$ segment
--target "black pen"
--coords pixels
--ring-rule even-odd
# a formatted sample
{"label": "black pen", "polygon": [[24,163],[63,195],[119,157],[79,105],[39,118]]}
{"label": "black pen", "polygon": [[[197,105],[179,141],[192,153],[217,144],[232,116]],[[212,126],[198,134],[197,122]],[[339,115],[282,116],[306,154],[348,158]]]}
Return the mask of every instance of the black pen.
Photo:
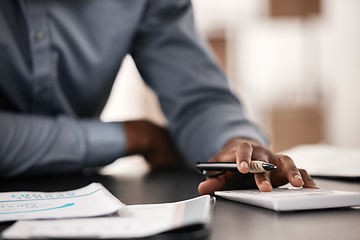
{"label": "black pen", "polygon": [[[208,171],[223,171],[221,172],[228,171],[238,171],[237,166],[235,162],[197,162],[196,165],[197,169],[201,172],[206,175]],[[250,167],[249,172],[252,173],[263,173],[277,168],[276,166],[270,163],[265,162],[263,161],[255,160],[250,162]]]}

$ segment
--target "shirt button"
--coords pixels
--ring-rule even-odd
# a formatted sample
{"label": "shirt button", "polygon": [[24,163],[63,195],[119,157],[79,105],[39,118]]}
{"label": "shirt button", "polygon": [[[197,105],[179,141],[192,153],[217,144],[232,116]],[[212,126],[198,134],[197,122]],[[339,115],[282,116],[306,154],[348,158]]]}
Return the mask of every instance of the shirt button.
{"label": "shirt button", "polygon": [[40,29],[41,30],[36,30],[33,36],[33,39],[34,37],[35,42],[39,42],[43,41],[46,35],[44,31]]}

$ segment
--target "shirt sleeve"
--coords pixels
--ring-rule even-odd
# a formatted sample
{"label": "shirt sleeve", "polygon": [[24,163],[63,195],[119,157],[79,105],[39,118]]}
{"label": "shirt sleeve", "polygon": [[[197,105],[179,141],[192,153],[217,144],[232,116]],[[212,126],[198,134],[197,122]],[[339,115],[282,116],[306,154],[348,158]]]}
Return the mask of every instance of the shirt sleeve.
{"label": "shirt sleeve", "polygon": [[124,155],[126,143],[125,135],[122,123],[115,122],[107,123],[91,119],[77,120],[68,116],[49,117],[10,113],[11,112],[0,112],[0,177],[9,177],[23,175],[61,173],[67,173],[81,170],[88,167],[92,167],[103,166]]}
{"label": "shirt sleeve", "polygon": [[158,97],[162,108],[168,120],[170,130],[179,148],[191,162],[206,161],[215,155],[225,144],[228,140],[234,137],[244,137],[253,139],[263,144],[267,144],[268,140],[261,130],[247,119],[244,114],[243,108],[238,98],[231,92],[226,78],[216,64],[205,43],[195,30],[191,2],[187,0],[174,1],[170,0],[157,0],[149,2],[145,15],[134,42],[131,54],[144,80],[154,90]]}

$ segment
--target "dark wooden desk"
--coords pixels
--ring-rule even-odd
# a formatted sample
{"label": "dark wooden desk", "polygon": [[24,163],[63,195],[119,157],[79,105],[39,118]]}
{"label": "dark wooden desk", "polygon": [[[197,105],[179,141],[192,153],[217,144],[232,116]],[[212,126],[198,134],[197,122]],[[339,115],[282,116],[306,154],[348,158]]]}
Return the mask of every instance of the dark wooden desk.
{"label": "dark wooden desk", "polygon": [[[214,212],[214,222],[210,234],[199,239],[222,240],[242,239],[251,240],[263,239],[289,240],[301,240],[320,239],[333,240],[360,239],[360,209],[340,209],[279,213],[218,198]],[[18,191],[22,190],[45,191],[58,191],[74,189],[84,186],[92,182],[100,182],[119,199],[126,204],[155,203],[178,201],[198,196],[197,186],[204,178],[196,172],[183,169],[179,170],[173,170],[164,171],[154,171],[138,177],[105,176],[94,173],[72,175],[59,177],[59,176],[1,180],[0,191]],[[320,179],[315,179],[320,188],[328,188],[340,190],[360,191],[360,181],[351,182]],[[160,235],[150,239],[168,239],[169,235]],[[0,226],[1,231],[11,224],[3,222]]]}

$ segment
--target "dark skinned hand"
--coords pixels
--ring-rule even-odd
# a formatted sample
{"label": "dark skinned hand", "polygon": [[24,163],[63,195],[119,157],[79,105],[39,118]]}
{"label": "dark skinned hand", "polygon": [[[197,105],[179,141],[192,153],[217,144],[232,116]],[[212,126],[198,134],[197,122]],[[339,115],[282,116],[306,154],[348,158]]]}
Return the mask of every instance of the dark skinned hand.
{"label": "dark skinned hand", "polygon": [[139,154],[144,156],[145,160],[150,164],[152,168],[158,168],[179,165],[182,161],[180,156],[177,150],[173,145],[168,133],[165,129],[150,122],[146,120],[136,120],[134,121],[125,121],[124,124],[127,140],[126,154],[128,155]]}
{"label": "dark skinned hand", "polygon": [[[289,182],[292,186],[296,187],[317,188],[315,183],[308,173],[305,170],[297,168],[293,160],[288,156],[280,154],[275,154],[255,141],[239,138],[233,138],[226,144],[224,148],[213,157],[209,162],[236,162],[240,173],[228,172],[222,175],[216,177],[210,178],[199,184],[198,188],[199,194],[214,194],[214,191],[222,190],[226,188],[231,189],[251,188],[258,187],[261,191],[266,192],[272,191],[273,187],[284,185]],[[250,160],[262,160],[273,164],[278,167],[274,170],[264,173],[248,174]]]}

